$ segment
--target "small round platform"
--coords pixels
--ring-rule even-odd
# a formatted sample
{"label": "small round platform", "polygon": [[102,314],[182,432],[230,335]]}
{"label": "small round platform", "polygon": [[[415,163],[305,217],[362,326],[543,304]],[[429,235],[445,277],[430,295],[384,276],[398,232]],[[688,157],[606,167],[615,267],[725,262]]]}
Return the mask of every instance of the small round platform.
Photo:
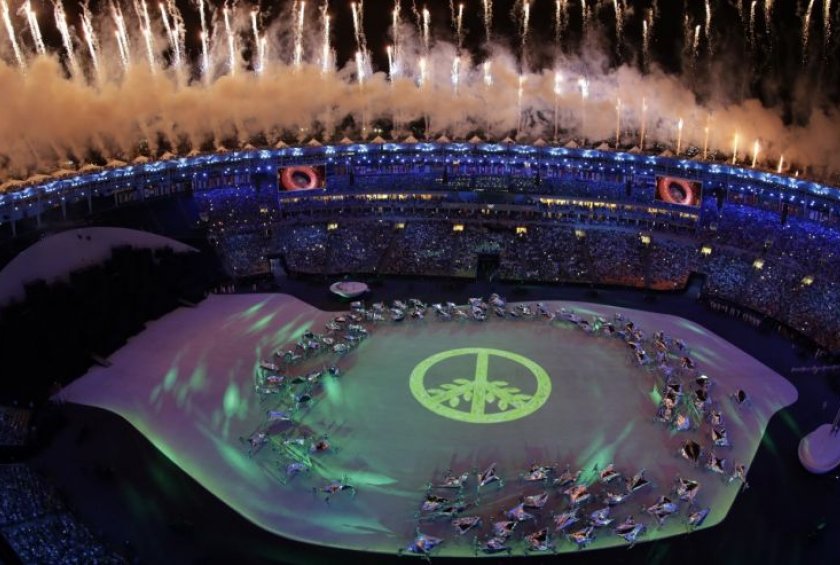
{"label": "small round platform", "polygon": [[343,298],[355,298],[369,291],[369,288],[367,284],[361,282],[349,281],[334,282],[330,287],[330,291],[335,294]]}
{"label": "small round platform", "polygon": [[823,474],[828,472],[840,465],[840,434],[831,434],[832,424],[823,424],[802,439],[799,444],[798,453],[801,464],[809,471],[816,474]]}

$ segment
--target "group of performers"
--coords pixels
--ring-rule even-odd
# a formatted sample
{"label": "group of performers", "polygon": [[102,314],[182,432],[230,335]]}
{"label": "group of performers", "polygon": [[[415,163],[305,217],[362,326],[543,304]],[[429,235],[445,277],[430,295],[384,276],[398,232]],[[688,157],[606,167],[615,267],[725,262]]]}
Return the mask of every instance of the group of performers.
{"label": "group of performers", "polygon": [[[582,315],[570,309],[550,310],[544,303],[508,305],[504,298],[494,294],[487,299],[470,298],[467,305],[458,306],[451,302],[427,304],[417,299],[395,300],[390,304],[353,302],[349,312],[335,317],[325,324],[323,334],[306,330],[292,346],[275,351],[271,359],[259,363],[254,386],[263,401],[272,405],[258,429],[245,441],[252,456],[268,444],[281,459],[274,472],[283,483],[313,468],[313,458],[336,450],[326,436],[299,424],[301,411],[307,411],[323,391],[323,381],[342,377],[341,359],[366,339],[378,324],[433,318],[442,322],[482,323],[490,316],[507,319],[541,319],[576,327],[592,335],[626,342],[631,359],[654,377],[660,399],[654,419],[679,434],[707,437],[708,449],[693,437],[684,438],[678,454],[698,467],[746,485],[746,466],[736,463],[731,469],[722,451],[732,447],[719,402],[713,399],[714,381],[698,369],[686,344],[659,331],[650,335],[619,313],[610,318]],[[399,552],[428,556],[445,538],[430,534],[427,527],[434,523],[449,523],[453,537],[473,533],[475,553],[510,553],[516,545],[528,552],[552,552],[565,540],[583,549],[602,535],[616,535],[632,546],[649,528],[659,526],[679,514],[689,530],[701,526],[711,509],[698,503],[701,482],[678,475],[660,491],[661,495],[637,508],[647,517],[636,518],[633,512],[621,513],[628,500],[639,500],[641,491],[652,490],[653,483],[645,477],[645,469],[628,475],[609,465],[602,469],[572,471],[568,466],[536,464],[521,472],[518,478],[507,483],[516,485],[518,503],[507,509],[480,498],[494,484],[497,499],[506,485],[494,463],[481,471],[448,472],[445,477],[431,482],[418,509],[416,537]],[[328,502],[335,496],[356,496],[356,487],[342,478],[332,477],[311,490]],[[740,389],[732,395],[732,401],[743,407],[749,402],[746,393]],[[312,367],[329,357],[317,370],[301,371],[298,367]]]}
{"label": "group of performers", "polygon": [[[510,482],[506,483],[497,473],[495,463],[480,471],[447,472],[440,480],[430,482],[416,516],[418,522],[415,539],[399,551],[426,556],[444,541],[443,534],[433,535],[428,531],[436,524],[448,523],[455,538],[472,533],[475,554],[511,553],[517,545],[525,552],[553,552],[565,541],[579,548],[587,547],[599,536],[615,535],[631,546],[651,527],[664,525],[667,520],[683,511],[682,520],[688,529],[700,527],[710,512],[710,508],[701,506],[695,501],[700,488],[700,482],[678,476],[664,493],[656,497],[653,503],[641,503],[640,497],[657,487],[646,477],[644,468],[631,475],[623,473],[610,464],[601,469],[572,471],[570,466],[534,464],[519,474],[514,484],[516,504],[505,508],[504,502],[512,500]],[[624,514],[623,508],[632,507],[631,500],[636,500],[644,517],[637,519],[632,511]],[[487,502],[487,490],[495,484]]]}

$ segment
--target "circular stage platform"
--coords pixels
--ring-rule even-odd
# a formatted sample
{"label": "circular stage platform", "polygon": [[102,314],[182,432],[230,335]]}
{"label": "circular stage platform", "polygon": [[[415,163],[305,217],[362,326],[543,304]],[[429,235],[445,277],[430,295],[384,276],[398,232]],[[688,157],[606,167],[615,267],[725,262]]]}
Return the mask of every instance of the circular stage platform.
{"label": "circular stage platform", "polygon": [[[612,523],[590,531],[585,546],[595,548],[627,544],[614,528],[632,515],[645,529],[638,542],[687,533],[690,519],[709,508],[701,527],[710,527],[725,518],[741,485],[738,466],[748,469],[770,416],[796,400],[796,391],[789,382],[727,342],[694,323],[673,316],[574,302],[545,304],[556,320],[534,314],[500,318],[490,312],[486,321],[444,319],[429,308],[424,319],[355,323],[346,316],[335,331],[325,329],[336,317],[284,295],[212,296],[197,308],[179,310],[155,322],[111,358],[112,367],[96,367],[64,392],[66,400],[102,407],[123,415],[179,466],[250,521],[277,534],[321,545],[391,553],[412,545],[417,531],[443,541],[433,555],[470,556],[491,538],[494,521],[521,520],[505,543],[517,553],[526,550],[528,537],[546,527],[557,552],[576,550],[575,535],[606,506]],[[655,361],[651,339],[660,330],[674,371],[669,389]],[[645,363],[623,337],[610,336],[607,327],[624,332],[630,320],[650,358]],[[320,341],[325,350],[345,342],[353,344],[345,355],[302,353],[308,344],[330,333],[334,342]],[[682,390],[669,424],[656,416],[679,380]],[[460,536],[446,512],[481,520]],[[556,532],[557,517],[577,508],[580,522]],[[701,408],[693,402],[700,386],[707,390],[710,402]],[[463,479],[462,489],[431,488],[448,479]],[[691,441],[702,448],[695,462],[684,455]],[[632,492],[639,473],[649,484]],[[562,483],[566,470],[578,477],[571,483]],[[734,400],[738,391],[747,391],[747,403]]]}
{"label": "circular stage platform", "polygon": [[820,426],[809,434],[802,438],[798,448],[799,459],[803,466],[809,471],[816,474],[828,473],[840,465],[840,439],[832,424],[827,423]]}
{"label": "circular stage platform", "polygon": [[364,294],[370,290],[367,284],[361,282],[349,281],[339,281],[341,282],[336,282],[330,285],[330,291],[334,294],[343,298],[356,298]]}

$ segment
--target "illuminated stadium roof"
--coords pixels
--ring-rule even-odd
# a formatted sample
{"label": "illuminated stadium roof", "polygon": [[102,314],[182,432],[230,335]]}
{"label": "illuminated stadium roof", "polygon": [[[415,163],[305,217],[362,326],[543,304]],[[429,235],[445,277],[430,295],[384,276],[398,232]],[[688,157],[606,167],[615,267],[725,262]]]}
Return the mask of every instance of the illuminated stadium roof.
{"label": "illuminated stadium roof", "polygon": [[501,160],[540,159],[596,162],[605,165],[663,171],[688,175],[709,175],[718,176],[728,183],[734,181],[748,186],[751,182],[774,185],[786,191],[794,191],[803,195],[840,201],[840,189],[815,182],[768,171],[742,167],[735,165],[632,153],[523,144],[453,142],[449,143],[426,142],[410,143],[388,142],[383,144],[360,143],[317,146],[313,145],[273,149],[212,153],[105,168],[83,173],[84,167],[76,176],[60,175],[48,180],[39,177],[36,182],[8,181],[0,187],[4,192],[0,197],[0,208],[20,201],[49,196],[55,193],[79,190],[91,184],[110,183],[148,175],[162,175],[180,173],[181,178],[188,177],[187,171],[196,171],[205,167],[225,165],[238,166],[254,166],[266,162],[310,162],[321,159],[328,163],[345,158],[368,158],[414,154],[437,154],[452,159],[466,159],[492,156]]}

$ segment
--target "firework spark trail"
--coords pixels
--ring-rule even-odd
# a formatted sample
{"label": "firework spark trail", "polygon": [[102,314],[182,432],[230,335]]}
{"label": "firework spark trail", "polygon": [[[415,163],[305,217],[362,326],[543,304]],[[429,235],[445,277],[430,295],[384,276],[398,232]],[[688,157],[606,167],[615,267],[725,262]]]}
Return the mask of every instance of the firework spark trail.
{"label": "firework spark trail", "polygon": [[810,24],[812,12],[815,0],[810,0],[803,18],[802,37],[802,58],[803,62],[806,62],[808,58],[808,54],[810,31]]}
{"label": "firework spark trail", "polygon": [[521,18],[521,65],[523,70],[527,69],[527,51],[530,21],[530,0],[523,0]]}
{"label": "firework spark trail", "polygon": [[262,34],[259,38],[257,49],[257,58],[259,66],[260,72],[261,73],[265,72],[267,61],[268,45],[266,36]]}
{"label": "firework spark trail", "polygon": [[112,18],[116,27],[115,34],[119,53],[124,72],[130,68],[131,64],[130,42],[124,17],[120,7],[112,3],[110,6]]}
{"label": "firework spark trail", "polygon": [[564,32],[568,6],[568,0],[555,0],[554,25],[554,38],[555,48],[559,49]]}
{"label": "firework spark trail", "polygon": [[365,58],[363,53],[359,50],[357,50],[355,56],[357,75],[358,85],[363,86],[366,78],[365,65]]}
{"label": "firework spark trail", "polygon": [[463,42],[464,38],[463,31],[463,24],[464,4],[460,3],[459,5],[456,22],[456,31],[458,43],[458,47],[459,53],[463,48]]}
{"label": "firework spark trail", "polygon": [[454,0],[449,0],[449,6],[451,23],[452,27],[455,32],[457,46],[459,53],[463,47],[463,23],[464,3],[459,3],[456,11]]}
{"label": "firework spark trail", "polygon": [[490,42],[492,29],[493,9],[493,4],[492,0],[483,0],[483,16],[485,31],[485,40],[488,44]]}
{"label": "firework spark trail", "polygon": [[699,48],[701,31],[701,27],[698,23],[695,27],[693,39],[692,50],[693,64],[696,65],[699,53]]}
{"label": "firework spark trail", "polygon": [[252,65],[256,74],[262,74],[265,69],[265,55],[266,51],[265,47],[266,43],[265,38],[261,36],[258,23],[258,10],[254,9],[250,12],[251,25],[254,44],[254,49]]}
{"label": "firework spark trail", "polygon": [[691,55],[690,64],[693,68],[695,57],[693,48],[694,42],[693,32],[694,30],[694,26],[692,26],[689,14],[685,13],[683,17],[683,49],[685,53],[689,53]]}
{"label": "firework spark trail", "polygon": [[394,63],[398,66],[400,64],[402,48],[401,43],[401,5],[400,0],[395,0],[394,7],[392,11],[392,33],[394,57]]}
{"label": "firework spark trail", "polygon": [[757,7],[757,0],[752,0],[750,5],[749,16],[749,41],[751,49],[755,49],[756,45],[756,40],[755,23]]}
{"label": "firework spark trail", "polygon": [[36,14],[32,8],[29,0],[27,0],[23,5],[21,9],[25,15],[29,26],[31,35],[38,55],[46,55],[46,48],[45,46]]}
{"label": "firework spark trail", "polygon": [[68,62],[68,67],[73,78],[77,78],[82,77],[74,49],[63,5],[61,0],[57,0],[54,4],[54,18],[56,26],[61,36]]}
{"label": "firework spark trail", "polygon": [[586,4],[586,0],[581,0],[581,6],[582,28],[585,35],[588,25],[589,15],[589,11]]}
{"label": "firework spark trail", "polygon": [[419,59],[419,68],[418,87],[422,89],[425,86],[427,78],[427,60],[424,56]]}
{"label": "firework spark trail", "polygon": [[390,46],[386,46],[386,52],[388,63],[388,75],[392,84],[395,77],[395,73],[394,52],[393,46],[389,45]]}
{"label": "firework spark trail", "polygon": [[230,13],[230,6],[226,3],[223,8],[223,19],[228,50],[228,67],[230,75],[233,76],[236,74],[237,61],[236,40],[236,33],[231,24]]}
{"label": "firework spark trail", "polygon": [[624,15],[622,4],[617,0],[612,0],[614,12],[615,12],[616,39],[617,51],[620,52],[621,46],[623,39]]}
{"label": "firework spark trail", "polygon": [[424,53],[428,55],[430,51],[431,40],[430,29],[430,12],[425,6],[422,11],[422,39],[423,43]]}
{"label": "firework spark trail", "polygon": [[97,85],[101,85],[102,78],[101,74],[99,58],[98,39],[94,31],[92,23],[92,16],[86,3],[82,8],[82,13],[80,16],[82,27],[82,35],[87,46],[90,58],[94,71],[95,81]]}
{"label": "firework spark trail", "polygon": [[709,54],[713,54],[712,29],[712,13],[711,0],[705,0],[705,34],[707,47]]}
{"label": "firework spark trail", "polygon": [[642,32],[642,70],[645,71],[648,69],[649,65],[650,27],[648,19],[644,19],[642,23],[643,27]]}
{"label": "firework spark trail", "polygon": [[184,19],[174,0],[166,0],[165,5],[162,1],[159,5],[162,23],[169,40],[169,48],[172,52],[172,65],[176,71],[176,75],[180,78],[182,69],[184,65],[184,41],[187,32],[184,23]]}
{"label": "firework spark trail", "polygon": [[682,138],[684,122],[682,117],[680,117],[677,124],[677,139],[675,155],[680,155],[682,144]]}
{"label": "firework spark trail", "polygon": [[453,58],[451,70],[451,81],[455,94],[457,95],[459,90],[460,78],[460,74],[461,60],[459,56]]}
{"label": "firework spark trail", "polygon": [[706,160],[708,155],[709,141],[710,134],[711,130],[711,122],[712,118],[711,113],[708,113],[707,116],[706,124],[704,128],[704,134],[703,155],[703,159]]}
{"label": "firework spark trail", "polygon": [[753,144],[752,159],[751,165],[753,168],[756,166],[760,150],[760,146],[759,141],[760,140],[756,139]]}
{"label": "firework spark trail", "polygon": [[831,25],[831,0],[823,0],[823,18],[824,40],[824,45],[827,52],[831,39],[832,30]]}
{"label": "firework spark trail", "polygon": [[204,0],[198,0],[198,10],[200,15],[201,31],[200,37],[201,41],[202,56],[201,73],[205,83],[208,83],[210,79],[211,66],[210,51],[210,38],[207,25]]}
{"label": "firework spark trail", "polygon": [[151,73],[154,75],[157,69],[157,64],[155,58],[155,50],[153,34],[151,27],[151,22],[148,11],[148,8],[145,0],[134,0],[134,10],[138,17],[140,24],[140,30],[144,40],[145,50]]}
{"label": "firework spark trail", "polygon": [[366,38],[363,25],[364,13],[364,0],[360,0],[357,2],[352,2],[351,7],[354,35],[358,51],[362,54],[362,61],[366,63],[367,53],[367,47]]}
{"label": "firework spark trail", "polygon": [[11,20],[9,8],[7,0],[0,0],[0,7],[6,31],[19,68],[24,69],[26,68],[26,63],[21,49],[16,37],[15,31]]}
{"label": "firework spark trail", "polygon": [[482,64],[483,70],[483,82],[485,87],[489,87],[493,85],[492,67],[492,63],[489,59]]}
{"label": "firework spark trail", "polygon": [[333,68],[332,61],[331,30],[331,17],[328,12],[328,0],[325,0],[321,8],[322,34],[321,59],[321,71],[323,75],[327,73]]}
{"label": "firework spark trail", "polygon": [[647,102],[645,96],[642,99],[641,123],[640,126],[640,139],[639,144],[640,150],[644,151],[646,129],[647,121],[647,115],[648,107]]}
{"label": "firework spark trail", "polygon": [[764,0],[764,15],[765,31],[766,35],[771,36],[772,26],[771,27],[774,2],[774,0]]}
{"label": "firework spark trail", "polygon": [[172,66],[176,69],[180,69],[181,65],[181,58],[180,43],[178,40],[178,36],[170,20],[170,16],[167,7],[164,3],[160,3],[159,8],[161,15],[161,19],[172,53]]}
{"label": "firework spark trail", "polygon": [[306,2],[301,0],[296,0],[293,5],[293,11],[294,31],[293,35],[294,39],[293,64],[296,69],[300,69],[303,62],[303,44],[305,17]]}
{"label": "firework spark trail", "polygon": [[585,133],[586,125],[586,102],[588,98],[589,94],[589,82],[585,77],[580,77],[577,82],[580,91],[581,105],[581,131]]}

